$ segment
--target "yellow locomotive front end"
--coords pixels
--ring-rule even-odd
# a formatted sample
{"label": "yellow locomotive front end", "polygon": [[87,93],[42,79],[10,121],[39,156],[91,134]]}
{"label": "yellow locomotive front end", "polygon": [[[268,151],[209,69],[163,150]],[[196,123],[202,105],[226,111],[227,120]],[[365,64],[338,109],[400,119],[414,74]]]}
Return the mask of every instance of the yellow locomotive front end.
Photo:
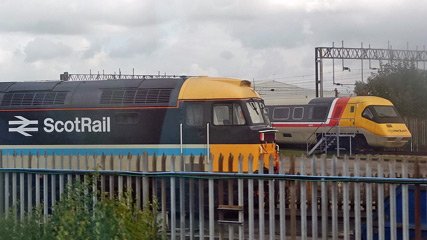
{"label": "yellow locomotive front end", "polygon": [[352,97],[349,102],[346,117],[349,119],[354,119],[353,123],[357,129],[357,133],[365,138],[358,141],[366,141],[365,143],[371,147],[384,148],[399,148],[405,146],[411,138],[411,134],[403,120],[390,101],[379,97],[368,96]]}
{"label": "yellow locomotive front end", "polygon": [[197,104],[201,108],[200,115],[201,126],[190,126],[184,131],[196,133],[194,138],[187,140],[192,141],[201,136],[201,141],[192,143],[202,143],[206,140],[208,144],[209,154],[213,156],[213,170],[221,172],[238,172],[238,157],[242,154],[243,160],[243,171],[246,172],[250,169],[248,158],[252,155],[253,159],[252,170],[255,171],[259,169],[259,160],[261,156],[263,157],[264,167],[268,169],[270,156],[273,156],[277,162],[278,150],[275,143],[275,134],[276,130],[272,128],[266,112],[264,104],[258,93],[254,91],[249,81],[236,79],[224,78],[200,77],[190,77],[183,85],[179,95],[179,99],[185,112],[186,118],[188,114],[195,115],[195,113],[192,109],[196,109]]}

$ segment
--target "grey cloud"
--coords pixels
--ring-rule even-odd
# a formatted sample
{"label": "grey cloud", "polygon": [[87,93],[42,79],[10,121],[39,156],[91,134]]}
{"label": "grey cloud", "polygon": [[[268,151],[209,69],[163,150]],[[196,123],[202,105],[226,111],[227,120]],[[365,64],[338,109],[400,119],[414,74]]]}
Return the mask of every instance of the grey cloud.
{"label": "grey cloud", "polygon": [[61,34],[65,35],[74,34],[85,34],[103,31],[103,26],[118,26],[126,28],[131,28],[137,26],[155,25],[164,21],[169,15],[163,14],[161,10],[165,4],[161,5],[155,1],[139,1],[132,4],[125,4],[119,1],[86,1],[82,0],[70,1],[18,1],[7,1],[0,4],[0,31],[7,32],[22,32],[36,34]]}
{"label": "grey cloud", "polygon": [[41,60],[47,60],[62,57],[66,57],[72,53],[72,49],[68,46],[61,43],[56,43],[46,39],[42,38],[37,38],[32,41],[28,43],[24,49],[25,61],[29,62],[33,62]]}
{"label": "grey cloud", "polygon": [[229,60],[233,58],[234,56],[232,52],[227,50],[223,51],[222,51],[220,55],[223,59]]}

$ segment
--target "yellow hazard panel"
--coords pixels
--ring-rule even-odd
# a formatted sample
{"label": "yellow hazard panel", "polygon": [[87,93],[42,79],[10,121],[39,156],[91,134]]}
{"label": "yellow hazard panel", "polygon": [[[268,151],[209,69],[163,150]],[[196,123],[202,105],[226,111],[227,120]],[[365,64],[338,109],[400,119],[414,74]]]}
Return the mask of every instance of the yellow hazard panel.
{"label": "yellow hazard panel", "polygon": [[[210,151],[213,156],[213,170],[220,172],[238,172],[238,160],[239,154],[243,154],[243,172],[248,172],[249,166],[248,158],[250,154],[254,156],[253,165],[253,172],[257,171],[259,168],[259,159],[261,155],[263,155],[264,167],[268,169],[269,163],[269,157],[273,156],[277,162],[277,158],[276,145],[273,143],[269,143],[265,144],[214,144],[210,146]],[[234,159],[230,160],[230,155],[232,155]]]}

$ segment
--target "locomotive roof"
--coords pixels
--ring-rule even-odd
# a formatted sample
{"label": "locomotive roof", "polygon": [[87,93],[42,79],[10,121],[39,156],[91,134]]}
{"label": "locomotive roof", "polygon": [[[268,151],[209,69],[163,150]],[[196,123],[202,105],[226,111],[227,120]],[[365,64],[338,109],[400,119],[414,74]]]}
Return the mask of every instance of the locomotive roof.
{"label": "locomotive roof", "polygon": [[331,105],[335,98],[336,97],[327,97],[323,98],[315,98],[309,101],[309,104],[318,104]]}
{"label": "locomotive roof", "polygon": [[198,77],[183,77],[139,79],[101,80],[79,81],[37,81],[15,82],[0,82],[0,108],[6,109],[25,108],[48,108],[81,107],[153,106],[176,106],[178,99],[201,99],[222,98],[226,99],[235,98],[259,98],[258,94],[250,88],[250,82],[242,80],[222,78]]}

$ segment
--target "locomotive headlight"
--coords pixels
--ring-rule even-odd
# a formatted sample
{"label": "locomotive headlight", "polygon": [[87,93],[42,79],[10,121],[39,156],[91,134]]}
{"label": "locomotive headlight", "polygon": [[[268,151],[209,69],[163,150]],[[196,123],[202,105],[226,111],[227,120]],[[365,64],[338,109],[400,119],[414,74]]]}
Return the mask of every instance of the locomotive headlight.
{"label": "locomotive headlight", "polygon": [[259,132],[259,138],[262,143],[265,139],[265,135],[262,131],[260,134]]}
{"label": "locomotive headlight", "polygon": [[267,130],[263,131],[260,131],[259,134],[259,140],[262,142],[274,142],[275,140],[275,133],[278,131],[276,130]]}

